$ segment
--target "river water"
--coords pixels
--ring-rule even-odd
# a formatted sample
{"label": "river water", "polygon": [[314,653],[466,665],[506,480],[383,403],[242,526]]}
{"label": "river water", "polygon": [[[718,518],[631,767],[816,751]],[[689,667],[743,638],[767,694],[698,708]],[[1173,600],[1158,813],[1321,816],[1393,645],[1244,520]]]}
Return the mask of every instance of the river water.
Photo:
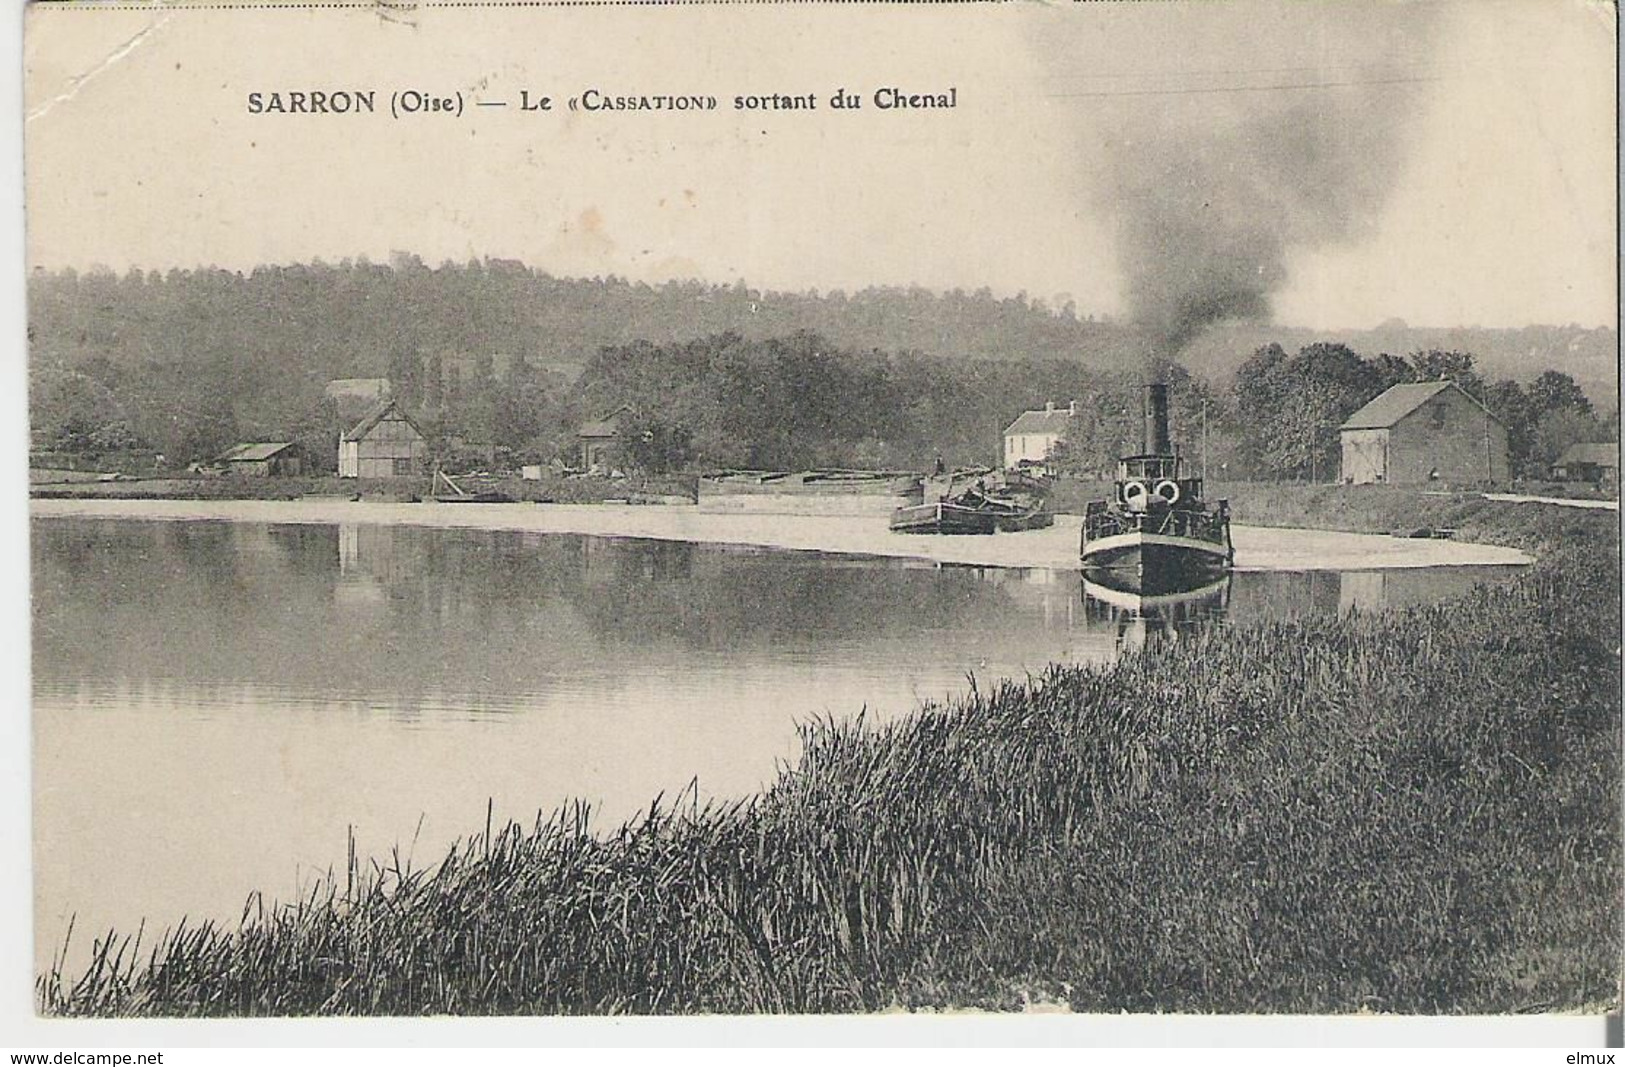
{"label": "river water", "polygon": [[1447,597],[1511,572],[1505,567],[1241,574],[1191,600],[1146,606],[1091,595],[1074,571],[942,565],[921,561],[520,531],[388,526],[45,517],[32,520],[36,962],[46,964],[76,914],[76,959],[97,930],[169,926],[182,917],[234,918],[251,890],[286,901],[344,862],[351,833],[362,856],[405,855],[429,864],[456,838],[483,828],[487,811],[528,822],[569,798],[588,799],[617,821],[697,780],[702,794],[733,797],[757,788],[797,752],[795,724],[818,716],[895,716],[965,689],[967,674],[991,681],[1060,662],[1105,661],[1156,631],[1258,618],[1385,608]]}

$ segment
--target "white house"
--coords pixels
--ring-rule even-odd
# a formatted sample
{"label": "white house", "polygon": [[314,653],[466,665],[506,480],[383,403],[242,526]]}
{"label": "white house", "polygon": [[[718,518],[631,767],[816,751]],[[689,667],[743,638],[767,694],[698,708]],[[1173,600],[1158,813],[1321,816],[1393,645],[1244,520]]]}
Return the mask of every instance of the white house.
{"label": "white house", "polygon": [[1015,469],[1024,462],[1042,464],[1046,462],[1053,447],[1065,437],[1071,417],[1076,414],[1076,402],[1072,401],[1063,409],[1058,409],[1054,403],[1046,403],[1044,410],[1029,410],[1022,413],[1004,432],[1004,468]]}

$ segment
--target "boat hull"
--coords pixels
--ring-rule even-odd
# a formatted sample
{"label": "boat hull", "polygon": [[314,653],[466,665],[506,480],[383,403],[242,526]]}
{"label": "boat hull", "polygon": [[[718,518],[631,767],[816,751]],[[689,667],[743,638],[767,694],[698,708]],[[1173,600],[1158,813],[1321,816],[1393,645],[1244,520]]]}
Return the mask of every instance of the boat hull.
{"label": "boat hull", "polygon": [[1230,568],[1231,552],[1229,545],[1171,535],[1130,530],[1085,543],[1081,549],[1082,566],[1091,580],[1114,589],[1138,595],[1172,594],[1199,588],[1223,575]]}
{"label": "boat hull", "polygon": [[921,475],[887,471],[814,470],[797,472],[737,472],[730,475],[701,476],[697,482],[701,496],[772,495],[912,497],[916,501],[920,499]]}
{"label": "boat hull", "polygon": [[1007,512],[960,505],[945,501],[898,508],[891,517],[890,530],[901,533],[966,535],[988,535],[999,532],[1017,532],[1051,526],[1055,520],[1053,514],[1042,510]]}
{"label": "boat hull", "polygon": [[1156,592],[1136,592],[1124,590],[1095,580],[1098,576],[1086,572],[1081,584],[1087,601],[1098,602],[1114,613],[1127,613],[1134,616],[1165,616],[1179,618],[1216,609],[1222,611],[1228,603],[1230,577],[1227,572],[1210,578],[1191,588]]}
{"label": "boat hull", "polygon": [[515,502],[514,498],[506,493],[490,492],[470,493],[462,496],[444,495],[436,495],[431,498],[435,503],[477,503],[481,504],[498,503],[511,503]]}
{"label": "boat hull", "polygon": [[802,515],[888,515],[900,507],[922,503],[921,476],[888,472],[838,471],[807,471],[794,473],[772,472],[742,472],[699,478],[696,502],[702,511]]}

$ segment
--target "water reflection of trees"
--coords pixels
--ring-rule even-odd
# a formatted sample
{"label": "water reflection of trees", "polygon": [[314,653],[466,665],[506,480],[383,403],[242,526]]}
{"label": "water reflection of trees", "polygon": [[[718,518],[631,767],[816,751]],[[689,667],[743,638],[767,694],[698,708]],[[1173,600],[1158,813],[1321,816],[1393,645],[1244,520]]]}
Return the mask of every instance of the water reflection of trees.
{"label": "water reflection of trees", "polygon": [[[588,677],[614,677],[634,670],[679,671],[695,656],[743,670],[768,658],[789,656],[810,663],[860,659],[882,670],[887,663],[1026,663],[1110,655],[1121,617],[1090,609],[1075,573],[966,567],[657,541],[357,524],[315,525],[50,519],[33,524],[35,671],[43,683],[258,685],[335,698],[381,694],[395,707],[411,708],[449,691],[500,704]],[[1473,577],[1435,571],[1346,576],[1324,573],[1236,575],[1217,614],[1239,622],[1380,607],[1449,595],[1471,584]]]}
{"label": "water reflection of trees", "polygon": [[506,531],[462,531],[450,538],[441,531],[377,527],[340,531],[340,577],[345,582],[370,581],[393,590],[393,601],[418,598],[454,615],[482,617],[494,625],[520,622],[565,604],[602,641],[612,643],[672,637],[696,649],[770,644],[836,632],[855,638],[867,633],[961,625],[1012,611],[1003,587],[980,580],[974,570],[919,569],[898,561],[843,559],[809,554],[649,540],[550,535],[545,537]]}
{"label": "water reflection of trees", "polygon": [[[1037,622],[1029,582],[994,580],[973,570],[655,541],[344,524],[340,526],[52,520],[36,526],[37,662],[44,679],[107,678],[146,684],[168,679],[196,685],[255,683],[317,693],[387,692],[411,704],[446,688],[493,696],[537,691],[563,675],[627,670],[636,662],[673,670],[682,656],[703,652],[744,663],[754,654],[796,653],[815,659],[832,647],[910,655],[937,642],[1019,640]],[[98,635],[91,658],[83,654],[92,635]]]}

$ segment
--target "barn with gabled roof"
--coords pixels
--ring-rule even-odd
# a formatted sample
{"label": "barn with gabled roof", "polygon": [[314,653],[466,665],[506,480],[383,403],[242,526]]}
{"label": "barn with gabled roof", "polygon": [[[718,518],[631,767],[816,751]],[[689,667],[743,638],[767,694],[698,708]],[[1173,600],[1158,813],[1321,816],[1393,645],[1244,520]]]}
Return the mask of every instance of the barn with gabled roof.
{"label": "barn with gabled roof", "polygon": [[1556,481],[1587,481],[1607,486],[1617,486],[1618,482],[1620,447],[1618,441],[1574,444],[1564,451],[1553,465],[1551,475]]}
{"label": "barn with gabled roof", "polygon": [[1506,481],[1509,465],[1506,428],[1481,403],[1451,381],[1395,384],[1351,415],[1340,427],[1342,450],[1342,481],[1353,484],[1451,482],[1457,483]]}
{"label": "barn with gabled roof", "polygon": [[344,477],[375,478],[406,477],[426,472],[429,460],[429,441],[419,426],[394,400],[386,400],[342,436],[339,443],[339,476]]}

